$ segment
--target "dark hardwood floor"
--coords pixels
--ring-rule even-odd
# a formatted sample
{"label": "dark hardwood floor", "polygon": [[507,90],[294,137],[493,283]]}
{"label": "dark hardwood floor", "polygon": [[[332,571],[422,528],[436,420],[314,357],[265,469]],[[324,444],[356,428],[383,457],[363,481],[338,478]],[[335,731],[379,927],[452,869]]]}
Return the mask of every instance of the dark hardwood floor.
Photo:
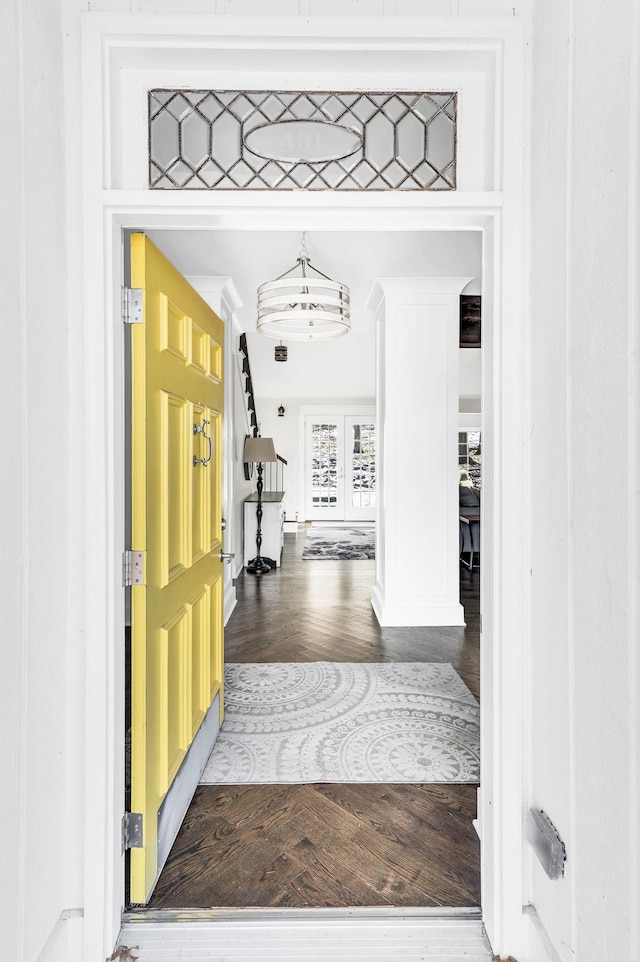
{"label": "dark hardwood floor", "polygon": [[[479,843],[471,822],[476,813],[476,787],[469,785],[317,785],[199,786],[157,886],[149,908],[411,906],[479,906]],[[374,575],[374,561],[301,561],[304,529],[286,537],[282,567],[258,578],[244,573],[237,581],[238,605],[225,631],[226,661],[235,662],[335,661],[368,662],[418,661],[451,663],[477,698],[479,693],[479,574],[461,571],[461,594],[467,622],[466,628],[380,628],[369,601]]]}

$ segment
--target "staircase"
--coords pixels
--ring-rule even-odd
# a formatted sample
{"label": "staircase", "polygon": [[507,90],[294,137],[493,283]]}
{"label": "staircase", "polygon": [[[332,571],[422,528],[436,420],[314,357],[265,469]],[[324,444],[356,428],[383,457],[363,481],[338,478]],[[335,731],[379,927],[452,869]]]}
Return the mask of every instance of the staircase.
{"label": "staircase", "polygon": [[[243,385],[249,433],[254,438],[259,436],[258,423],[255,405],[255,400],[249,358],[246,334],[242,333],[239,338],[240,366],[240,376],[244,383]],[[250,469],[250,465],[245,463],[244,468],[245,480],[249,481],[251,477]]]}
{"label": "staircase", "polygon": [[[253,438],[259,437],[259,425],[257,417],[246,334],[242,333],[239,338],[240,366],[240,374],[244,382],[243,386],[245,397],[247,416],[247,423]],[[288,461],[277,454],[277,462],[264,464],[264,492],[285,492],[285,468]],[[245,479],[250,480],[251,476],[249,464],[244,464]]]}

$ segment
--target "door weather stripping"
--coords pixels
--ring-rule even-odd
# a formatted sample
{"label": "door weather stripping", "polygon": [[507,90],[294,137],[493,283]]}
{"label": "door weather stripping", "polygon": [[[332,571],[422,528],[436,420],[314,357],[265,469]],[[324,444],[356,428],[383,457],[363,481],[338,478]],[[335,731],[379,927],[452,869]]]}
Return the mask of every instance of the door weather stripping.
{"label": "door weather stripping", "polygon": [[138,324],[143,323],[143,289],[137,288],[123,288],[123,298],[122,311],[123,323],[128,324]]}
{"label": "door weather stripping", "polygon": [[145,585],[145,577],[144,552],[140,551],[134,551],[129,549],[124,551],[123,556],[123,586]]}
{"label": "door weather stripping", "polygon": [[142,832],[143,826],[143,815],[139,813],[124,812],[122,819],[122,850],[124,851],[133,848],[139,848],[143,847],[143,836]]}

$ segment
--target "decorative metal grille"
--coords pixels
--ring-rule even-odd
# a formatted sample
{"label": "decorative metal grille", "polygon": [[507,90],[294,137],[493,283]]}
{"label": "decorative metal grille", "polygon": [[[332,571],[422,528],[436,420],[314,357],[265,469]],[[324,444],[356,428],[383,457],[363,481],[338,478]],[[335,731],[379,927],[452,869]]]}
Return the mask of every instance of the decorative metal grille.
{"label": "decorative metal grille", "polygon": [[252,92],[173,89],[149,92],[149,187],[159,189],[455,190],[456,186],[456,143],[457,93],[447,92]]}

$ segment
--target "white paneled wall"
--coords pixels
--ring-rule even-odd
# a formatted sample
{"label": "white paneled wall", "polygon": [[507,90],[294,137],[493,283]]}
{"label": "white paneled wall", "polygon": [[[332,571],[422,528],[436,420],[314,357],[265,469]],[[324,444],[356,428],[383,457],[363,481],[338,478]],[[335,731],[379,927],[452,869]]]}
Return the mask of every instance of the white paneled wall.
{"label": "white paneled wall", "polygon": [[400,17],[429,16],[523,16],[531,12],[533,0],[91,0],[90,9],[95,12],[131,12],[177,14],[219,14],[243,16],[295,16],[396,16]]}
{"label": "white paneled wall", "polygon": [[[585,962],[640,958],[638,902],[638,566],[638,411],[637,300],[637,252],[628,240],[638,237],[638,12],[635,0],[619,0],[614,15],[597,0],[537,4],[534,24],[533,175],[532,183],[531,434],[533,528],[531,534],[531,745],[530,802],[552,818],[567,846],[566,878],[550,882],[535,857],[531,860],[530,899],[559,959]],[[536,934],[532,941],[531,960],[548,960],[548,954]],[[618,91],[612,102],[607,91]]]}
{"label": "white paneled wall", "polygon": [[68,295],[67,204],[60,10],[57,3],[25,4],[17,0],[3,4],[0,55],[5,141],[0,164],[3,215],[0,226],[3,311],[0,363],[0,416],[2,459],[0,478],[0,577],[2,600],[2,669],[0,673],[0,821],[3,837],[0,865],[0,927],[5,952],[14,959],[62,958],[69,949],[69,930],[80,924],[81,889],[83,736],[82,638],[73,629],[69,531],[71,510],[81,510],[82,477],[70,468],[82,446],[82,437],[71,438]]}
{"label": "white paneled wall", "polygon": [[307,14],[314,16],[320,15],[341,16],[373,15],[378,16],[393,12],[385,2],[385,0],[307,0]]}

